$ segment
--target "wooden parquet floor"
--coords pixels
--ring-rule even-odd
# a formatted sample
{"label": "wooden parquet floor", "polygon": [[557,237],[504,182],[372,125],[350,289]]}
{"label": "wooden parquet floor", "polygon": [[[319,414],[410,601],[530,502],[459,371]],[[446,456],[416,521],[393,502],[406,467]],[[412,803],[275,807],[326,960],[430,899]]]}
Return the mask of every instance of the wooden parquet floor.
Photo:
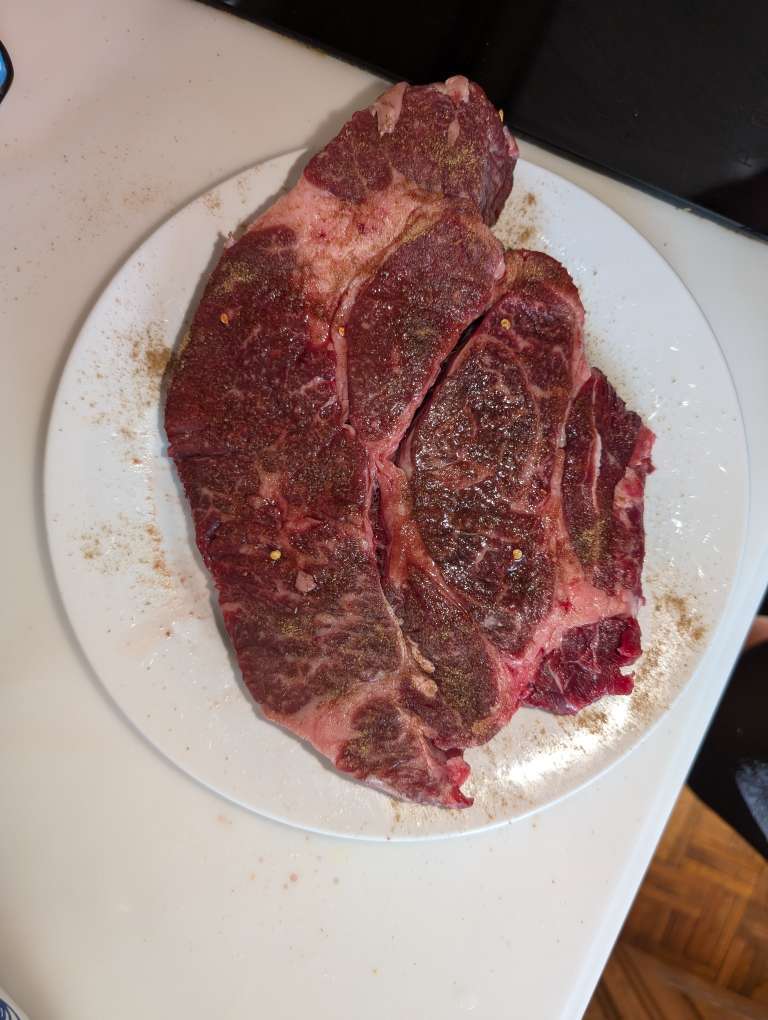
{"label": "wooden parquet floor", "polygon": [[743,839],[685,788],[681,795],[623,929],[585,1015],[585,1020],[736,1020],[743,1017],[768,1020],[768,865]]}

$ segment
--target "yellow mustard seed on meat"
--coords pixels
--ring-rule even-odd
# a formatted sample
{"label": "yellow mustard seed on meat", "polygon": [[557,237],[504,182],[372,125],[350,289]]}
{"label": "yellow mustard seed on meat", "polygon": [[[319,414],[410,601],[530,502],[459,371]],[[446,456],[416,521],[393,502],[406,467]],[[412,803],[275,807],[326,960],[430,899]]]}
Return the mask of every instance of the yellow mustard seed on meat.
{"label": "yellow mustard seed on meat", "polygon": [[281,558],[282,554],[281,550],[276,549],[269,552],[269,557],[272,561],[276,562]]}
{"label": "yellow mustard seed on meat", "polygon": [[502,123],[503,123],[504,119],[504,114],[503,109],[499,109],[498,112],[499,118]]}
{"label": "yellow mustard seed on meat", "polygon": [[338,330],[339,335],[343,337],[345,334],[345,328],[344,326],[340,326],[339,325]]}
{"label": "yellow mustard seed on meat", "polygon": [[220,316],[220,320],[223,325],[228,325],[230,320],[228,315],[226,312],[222,312]]}
{"label": "yellow mustard seed on meat", "polygon": [[511,323],[509,319],[503,318],[500,323],[502,329],[506,330],[510,329]]}
{"label": "yellow mustard seed on meat", "polygon": [[519,561],[523,558],[523,553],[521,549],[515,548],[512,553],[512,557],[515,562]]}

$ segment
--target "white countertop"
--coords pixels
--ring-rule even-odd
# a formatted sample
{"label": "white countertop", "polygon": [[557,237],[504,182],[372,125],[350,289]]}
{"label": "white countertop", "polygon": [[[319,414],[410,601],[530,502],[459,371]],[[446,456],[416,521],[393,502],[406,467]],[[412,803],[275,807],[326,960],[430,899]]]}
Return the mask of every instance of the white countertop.
{"label": "white countertop", "polygon": [[368,844],[309,835],[242,811],[197,785],[154,752],[112,706],[75,643],[52,580],[42,523],[41,462],[47,416],[64,360],[94,298],[132,249],[175,209],[218,180],[265,157],[328,138],[351,111],[369,102],[382,84],[362,71],[189,0],[42,0],[5,9],[0,30],[16,67],[16,80],[0,111],[0,193],[3,203],[0,293],[4,369],[0,376],[5,571],[0,648],[0,982],[35,1020],[121,1020],[133,1017],[294,1018],[309,1008],[314,1020],[477,1016],[551,1020],[581,1015],[634,895],[768,579],[768,342],[768,247],[523,143],[522,155],[571,179],[617,210],[663,253],[697,298],[722,345],[736,383],[748,433],[752,471],[748,544],[730,607],[698,675],[658,728],[632,755],[600,780],[542,814],[481,836],[419,844]]}

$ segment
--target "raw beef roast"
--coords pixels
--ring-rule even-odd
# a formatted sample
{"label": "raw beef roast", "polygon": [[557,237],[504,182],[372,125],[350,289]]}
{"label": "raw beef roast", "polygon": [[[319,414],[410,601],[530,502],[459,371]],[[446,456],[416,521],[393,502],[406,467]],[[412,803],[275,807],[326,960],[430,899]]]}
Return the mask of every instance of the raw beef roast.
{"label": "raw beef roast", "polygon": [[639,655],[638,608],[643,550],[642,495],[652,436],[583,358],[579,296],[562,266],[534,252],[504,253],[489,231],[510,192],[517,148],[481,89],[462,77],[427,87],[394,86],[370,109],[356,113],[329,145],[311,160],[297,186],[228,245],[205,290],[169,387],[165,418],[171,453],[190,503],[198,545],[218,590],[222,614],[246,684],[266,715],[310,742],[342,771],[408,799],[455,808],[470,803],[460,789],[469,772],[460,749],[488,739],[522,703],[571,712],[603,694],[632,687],[620,668]]}

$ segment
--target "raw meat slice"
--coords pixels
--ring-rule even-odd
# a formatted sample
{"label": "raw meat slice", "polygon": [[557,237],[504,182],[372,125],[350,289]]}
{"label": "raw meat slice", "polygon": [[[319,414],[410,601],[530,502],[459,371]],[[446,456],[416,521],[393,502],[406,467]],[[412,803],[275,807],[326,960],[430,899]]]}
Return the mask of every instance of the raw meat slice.
{"label": "raw meat slice", "polygon": [[486,275],[482,298],[479,302],[477,275],[469,269],[485,264],[497,277],[504,274],[504,261],[473,209],[458,205],[421,231],[409,224],[397,248],[362,282],[356,281],[344,297],[333,330],[343,336],[347,366],[348,420],[368,449],[382,460],[393,453],[444,361],[469,323],[466,310],[473,307],[479,316],[491,301],[494,276]]}
{"label": "raw meat slice", "polygon": [[353,205],[369,200],[372,193],[384,191],[399,180],[405,180],[430,193],[471,199],[487,224],[494,224],[511,190],[517,149],[509,133],[501,125],[499,116],[479,86],[458,75],[441,84],[411,87],[402,82],[389,90],[370,109],[356,113],[332,142],[309,162],[304,180]]}
{"label": "raw meat slice", "polygon": [[[508,196],[517,149],[480,88],[457,77],[439,86],[392,88],[372,109],[356,114],[332,143],[310,162],[298,184],[227,248],[208,282],[169,387],[165,416],[169,447],[190,504],[198,546],[217,587],[224,622],[247,685],[267,716],[309,741],[341,770],[412,800],[452,807],[469,803],[459,789],[469,772],[459,753],[434,743],[430,727],[402,698],[405,686],[430,689],[429,664],[405,637],[382,591],[371,510],[378,464],[395,448],[413,412],[463,331],[487,308],[504,267],[501,248],[481,221],[492,222]],[[389,375],[375,368],[387,349]]]}
{"label": "raw meat slice", "polygon": [[573,402],[566,427],[565,459],[561,489],[564,525],[560,525],[560,570],[559,599],[565,611],[563,626],[569,620],[573,628],[563,633],[561,649],[551,647],[539,668],[525,703],[560,713],[573,713],[607,694],[629,694],[633,689],[632,679],[620,670],[635,661],[641,652],[640,631],[635,617],[642,601],[641,573],[644,556],[643,504],[645,477],[653,470],[651,459],[654,436],[635,412],[628,411],[603,374],[594,368]]}
{"label": "raw meat slice", "polygon": [[584,626],[570,629],[563,634],[559,645],[544,656],[525,699],[525,704],[560,714],[570,714],[578,711],[607,694],[630,694],[633,688],[633,678],[621,672],[622,667],[632,664],[641,653],[639,624],[632,616],[612,616]]}
{"label": "raw meat slice", "polygon": [[644,480],[649,469],[653,437],[636,413],[628,411],[603,374],[595,369],[574,400],[566,427],[566,451],[562,488],[564,515],[569,537],[587,578],[597,587],[611,593],[625,589],[637,596],[641,596],[641,575],[644,552],[643,507]]}
{"label": "raw meat slice", "polygon": [[523,702],[559,712],[574,711],[606,693],[628,693],[632,681],[620,671],[640,654],[639,631],[634,617],[639,604],[643,550],[642,497],[653,438],[597,371],[590,373],[583,352],[583,311],[576,289],[564,268],[543,253],[509,252],[501,297],[449,366],[407,436],[395,465],[382,472],[382,508],[390,539],[386,589],[407,636],[429,662],[432,686],[404,684],[405,702],[433,728],[439,747],[463,747],[487,741]]}

